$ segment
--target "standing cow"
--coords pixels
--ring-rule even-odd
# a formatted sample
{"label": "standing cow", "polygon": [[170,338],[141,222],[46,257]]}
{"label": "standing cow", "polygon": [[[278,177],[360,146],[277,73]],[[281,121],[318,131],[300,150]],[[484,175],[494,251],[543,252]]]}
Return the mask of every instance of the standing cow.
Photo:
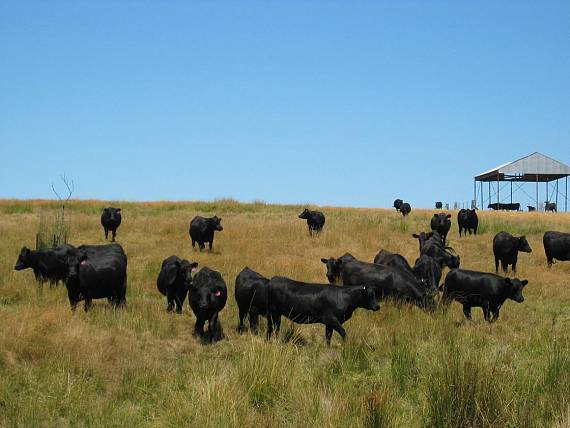
{"label": "standing cow", "polygon": [[460,238],[462,233],[466,234],[468,232],[470,236],[472,233],[477,234],[478,222],[478,217],[475,209],[461,209],[458,214],[457,218]]}
{"label": "standing cow", "polygon": [[116,231],[121,223],[121,208],[116,208],[109,207],[104,209],[101,218],[101,223],[104,229],[105,236],[105,240],[109,239],[108,238],[108,232],[111,231],[112,233],[112,237],[111,241],[113,242],[115,241]]}
{"label": "standing cow", "polygon": [[[207,267],[203,267],[195,276],[190,291],[190,305],[196,318],[194,330],[194,335],[198,337],[204,342],[209,343],[220,340],[224,337],[219,319],[219,313],[225,306],[227,299],[227,288],[224,280],[219,272],[212,270]],[[208,320],[208,330],[204,333],[204,325]]]}
{"label": "standing cow", "polygon": [[446,242],[446,238],[451,226],[451,214],[441,213],[437,214],[437,213],[432,216],[430,224],[433,232],[438,232],[442,239],[444,246]]}
{"label": "standing cow", "polygon": [[210,252],[212,249],[214,238],[214,232],[223,230],[221,223],[222,218],[216,216],[208,218],[197,216],[192,219],[190,224],[189,233],[192,243],[192,247],[195,248],[195,244],[197,241],[201,252],[205,247],[204,243],[208,243]]}
{"label": "standing cow", "polygon": [[499,260],[503,270],[507,274],[508,265],[512,265],[512,271],[516,273],[516,268],[518,257],[518,251],[529,253],[533,252],[525,236],[515,237],[504,231],[502,231],[495,235],[493,242],[493,250],[495,261],[496,273],[498,273]]}
{"label": "standing cow", "polygon": [[545,201],[545,212],[549,211],[553,212],[557,212],[557,208],[556,203],[552,202]]}
{"label": "standing cow", "polygon": [[167,296],[167,312],[173,311],[175,304],[177,314],[182,313],[183,305],[189,290],[192,284],[192,274],[196,269],[199,263],[186,260],[173,255],[167,258],[163,261],[159,275],[157,279],[157,287],[161,294]]}
{"label": "standing cow", "polygon": [[246,266],[237,276],[235,282],[235,298],[238,306],[239,316],[238,333],[245,331],[244,319],[248,316],[251,331],[256,335],[258,330],[258,315],[267,316],[267,285],[269,280]]}
{"label": "standing cow", "polygon": [[313,233],[317,234],[321,232],[323,227],[325,223],[325,217],[323,213],[319,211],[312,211],[305,208],[303,212],[297,218],[306,219],[310,235],[313,236]]}
{"label": "standing cow", "polygon": [[548,265],[549,268],[553,264],[555,259],[562,261],[570,261],[570,233],[565,233],[554,231],[546,231],[543,237],[543,242]]}
{"label": "standing cow", "polygon": [[400,211],[401,213],[404,217],[410,214],[411,210],[411,206],[409,203],[405,202],[401,204]]}
{"label": "standing cow", "polygon": [[527,285],[528,281],[501,277],[497,275],[490,273],[479,272],[461,269],[455,269],[448,273],[445,280],[444,289],[442,299],[443,303],[447,305],[451,300],[455,300],[462,304],[464,314],[467,319],[471,319],[471,307],[481,307],[486,321],[492,322],[498,319],[500,308],[507,299],[520,303],[524,301],[522,292],[525,285]]}
{"label": "standing cow", "polygon": [[57,247],[37,250],[31,250],[24,246],[21,250],[14,269],[18,271],[29,268],[33,270],[36,280],[41,284],[48,280],[53,286],[61,281],[65,281],[68,275],[68,268],[67,259],[70,254],[76,251],[75,247],[68,245],[62,245]]}

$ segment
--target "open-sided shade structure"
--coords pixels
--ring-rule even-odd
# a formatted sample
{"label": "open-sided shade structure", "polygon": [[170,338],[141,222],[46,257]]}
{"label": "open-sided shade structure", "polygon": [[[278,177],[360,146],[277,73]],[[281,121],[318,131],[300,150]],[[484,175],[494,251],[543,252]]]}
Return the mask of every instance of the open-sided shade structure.
{"label": "open-sided shade structure", "polygon": [[[477,182],[480,182],[480,192],[481,208],[484,208],[483,185],[484,181],[488,183],[488,202],[504,203],[504,200],[509,196],[508,192],[501,200],[500,182],[510,182],[510,201],[512,204],[512,197],[513,183],[536,183],[536,195],[535,200],[537,210],[540,204],[538,183],[546,183],[546,197],[545,202],[555,202],[549,200],[550,196],[548,189],[548,183],[555,181],[555,201],[558,208],[558,195],[563,196],[565,209],[567,212],[568,198],[567,190],[568,182],[568,176],[570,176],[570,166],[537,152],[514,161],[500,165],[490,170],[484,172],[474,177],[474,200],[477,201]],[[565,191],[563,195],[559,192],[559,186],[558,184],[560,179],[565,179]],[[491,195],[491,183],[496,181],[496,199],[494,198],[495,194]]]}

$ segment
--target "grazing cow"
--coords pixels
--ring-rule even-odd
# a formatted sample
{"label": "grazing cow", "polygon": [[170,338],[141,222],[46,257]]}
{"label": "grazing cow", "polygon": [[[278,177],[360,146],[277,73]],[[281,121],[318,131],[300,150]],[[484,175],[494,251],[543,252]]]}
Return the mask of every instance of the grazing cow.
{"label": "grazing cow", "polygon": [[547,201],[546,203],[545,201],[545,212],[549,211],[553,212],[557,212],[557,208],[556,203]]}
{"label": "grazing cow", "polygon": [[438,209],[442,209],[443,205],[441,201],[440,203],[439,201],[435,203],[435,208]]}
{"label": "grazing cow", "polygon": [[401,214],[404,216],[405,216],[409,215],[411,211],[411,207],[409,203],[405,202],[401,205],[400,210]]}
{"label": "grazing cow", "polygon": [[448,273],[445,280],[443,295],[442,300],[445,304],[449,304],[451,300],[455,300],[462,304],[464,314],[467,319],[471,319],[471,307],[481,307],[486,321],[492,322],[498,319],[500,308],[507,298],[519,303],[525,301],[522,293],[524,286],[528,284],[527,280],[512,279],[503,277],[490,273],[479,272],[461,269],[455,269]]}
{"label": "grazing cow", "polygon": [[461,238],[462,232],[468,232],[470,236],[472,233],[477,234],[478,222],[478,217],[475,209],[461,209],[458,214],[457,218],[459,230],[459,234]]}
{"label": "grazing cow", "polygon": [[349,320],[356,309],[361,308],[376,311],[380,308],[377,297],[373,288],[365,285],[339,287],[323,284],[313,284],[296,281],[283,277],[273,277],[267,285],[268,291],[268,319],[267,340],[270,340],[274,327],[278,335],[282,315],[294,322],[303,324],[320,323],[325,324],[325,337],[328,346],[334,330],[346,341],[346,332],[342,325],[345,321]]}
{"label": "grazing cow", "polygon": [[446,241],[446,237],[450,229],[451,225],[451,214],[440,213],[438,214],[434,214],[432,218],[430,223],[432,231],[438,232],[442,239],[444,246]]}
{"label": "grazing cow", "polygon": [[434,237],[440,241],[443,246],[443,243],[441,239],[441,238],[437,232],[421,232],[418,234],[411,234],[414,238],[418,239],[419,243],[419,247],[420,253],[424,244],[430,239]]}
{"label": "grazing cow", "polygon": [[192,273],[196,271],[198,264],[197,262],[191,262],[173,255],[167,258],[163,261],[159,275],[157,279],[157,287],[161,294],[167,296],[167,312],[173,311],[175,304],[177,314],[182,313],[183,305],[189,290],[192,284]]}
{"label": "grazing cow", "polygon": [[[219,313],[225,306],[227,299],[227,288],[225,282],[219,272],[212,270],[207,267],[203,267],[195,276],[190,291],[190,305],[196,318],[194,330],[194,335],[199,337],[204,342],[209,343],[220,340],[224,337],[219,319]],[[206,321],[208,321],[208,330],[204,333],[204,326]]]}
{"label": "grazing cow", "polygon": [[536,211],[536,207],[528,205],[527,207],[529,212]]}
{"label": "grazing cow", "polygon": [[197,241],[201,252],[205,247],[204,243],[209,243],[209,249],[211,252],[214,239],[214,232],[223,230],[221,223],[222,218],[215,216],[210,218],[206,218],[199,216],[195,216],[190,223],[189,234],[192,241],[192,247],[195,248],[195,244]]}
{"label": "grazing cow", "polygon": [[322,258],[321,260],[327,267],[327,278],[332,285],[340,280],[343,285],[359,285],[364,284],[373,287],[379,300],[390,298],[414,304],[428,310],[433,310],[435,306],[432,293],[427,292],[425,286],[412,274],[390,266],[368,263],[359,261],[350,254],[348,253],[337,259],[331,258]]}
{"label": "grazing cow", "polygon": [[247,315],[249,319],[250,328],[253,333],[257,334],[258,328],[258,319],[259,315],[267,316],[267,284],[269,280],[246,266],[237,276],[235,282],[235,298],[238,306],[239,314],[239,319],[238,332],[241,333],[245,331],[244,321]]}
{"label": "grazing cow", "polygon": [[498,210],[502,210],[519,211],[520,209],[520,203],[490,203],[488,206],[489,209]]}
{"label": "grazing cow", "polygon": [[404,257],[399,254],[393,253],[383,249],[376,255],[373,261],[374,264],[380,264],[394,267],[413,274],[412,268]]}
{"label": "grazing cow", "polygon": [[313,233],[318,234],[322,229],[325,223],[325,217],[323,213],[319,211],[312,211],[305,208],[303,212],[297,218],[305,219],[307,222],[309,233],[312,237]]}
{"label": "grazing cow", "polygon": [[374,259],[374,264],[378,264],[382,265],[391,266],[409,274],[416,278],[420,284],[426,289],[437,291],[442,271],[438,263],[432,258],[428,256],[423,256],[417,259],[413,269],[409,264],[405,258],[399,254],[392,253],[385,250],[381,250]]}
{"label": "grazing cow", "polygon": [[67,257],[77,249],[70,245],[62,245],[57,247],[37,250],[31,250],[24,246],[21,250],[14,269],[18,271],[29,268],[33,270],[36,280],[41,284],[47,281],[54,285],[61,281],[65,281],[68,275]]}
{"label": "grazing cow", "polygon": [[116,241],[115,240],[116,232],[121,223],[121,208],[115,208],[109,207],[104,209],[101,218],[101,223],[104,229],[105,236],[105,240],[109,239],[108,238],[108,232],[111,231],[112,233],[112,242]]}
{"label": "grazing cow", "polygon": [[116,307],[123,306],[126,302],[127,270],[127,258],[121,246],[117,244],[96,246],[82,246],[68,256],[67,260],[68,268],[68,276],[66,282],[71,309],[74,310],[81,300],[85,301],[84,306],[85,312],[91,308],[93,299],[106,298]]}
{"label": "grazing cow", "polygon": [[400,211],[400,209],[403,203],[403,200],[401,199],[395,199],[393,206],[396,210],[396,211]]}
{"label": "grazing cow", "polygon": [[502,270],[506,273],[508,269],[508,264],[512,265],[512,271],[516,273],[516,267],[519,251],[529,253],[533,252],[525,236],[515,237],[505,231],[501,231],[494,236],[493,243],[493,251],[495,259],[496,273],[498,273],[499,260],[501,262]]}
{"label": "grazing cow", "polygon": [[562,261],[570,261],[570,233],[565,233],[554,231],[546,231],[543,237],[543,242],[548,265],[549,268],[553,264],[555,259]]}
{"label": "grazing cow", "polygon": [[421,248],[420,255],[425,255],[434,259],[440,266],[442,268],[446,266],[451,269],[459,268],[460,262],[460,258],[458,255],[454,255],[450,250],[454,250],[450,247],[444,246],[438,234],[434,234],[432,237],[425,241]]}
{"label": "grazing cow", "polygon": [[415,274],[419,279],[424,281],[427,285],[429,290],[435,293],[438,289],[442,274],[442,268],[438,262],[433,258],[424,254],[419,257],[415,262],[413,269]]}

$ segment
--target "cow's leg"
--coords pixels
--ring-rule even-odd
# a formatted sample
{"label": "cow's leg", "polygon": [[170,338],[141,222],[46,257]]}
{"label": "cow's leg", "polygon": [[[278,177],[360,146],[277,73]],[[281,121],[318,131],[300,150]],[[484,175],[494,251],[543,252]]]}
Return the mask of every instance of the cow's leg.
{"label": "cow's leg", "polygon": [[108,228],[104,227],[105,240],[109,239],[108,238]]}
{"label": "cow's leg", "polygon": [[516,268],[517,262],[518,261],[517,257],[515,257],[512,264],[512,270],[514,274],[516,272]]}
{"label": "cow's leg", "polygon": [[193,335],[198,337],[201,338],[204,336],[204,325],[206,320],[200,317],[197,317],[196,323],[195,323]]}
{"label": "cow's leg", "polygon": [[333,331],[333,329],[331,326],[327,325],[326,325],[325,334],[327,345],[331,346],[330,345],[331,339]]}
{"label": "cow's leg", "polygon": [[346,340],[346,332],[345,330],[338,320],[335,319],[331,325],[331,326],[334,330],[338,332],[338,333],[342,338],[343,342],[347,341]]}
{"label": "cow's leg", "polygon": [[466,318],[470,320],[472,319],[471,310],[471,306],[468,304],[463,304],[463,312]]}
{"label": "cow's leg", "polygon": [[167,312],[172,312],[174,308],[174,298],[173,300],[172,296],[168,295],[167,298],[168,305],[167,306]]}
{"label": "cow's leg", "polygon": [[547,260],[547,264],[548,268],[552,268],[551,267],[553,263],[553,258],[548,254],[546,254]]}
{"label": "cow's leg", "polygon": [[174,300],[176,305],[176,312],[177,314],[181,314],[182,313],[182,309],[183,303],[182,299],[177,295]]}
{"label": "cow's leg", "polygon": [[87,312],[90,308],[91,310],[92,304],[92,299],[90,297],[86,297],[85,299],[84,308],[85,312]]}
{"label": "cow's leg", "polygon": [[508,264],[505,260],[501,260],[501,264],[503,272],[506,274],[508,270]]}
{"label": "cow's leg", "polygon": [[[247,315],[247,311],[242,309],[243,308],[238,308],[239,312],[239,321],[237,330],[240,334],[244,332],[245,330],[244,320]],[[251,324],[251,316],[250,318],[250,326]]]}
{"label": "cow's leg", "polygon": [[116,229],[113,229],[111,230],[112,234],[112,242],[115,242],[116,233]]}
{"label": "cow's leg", "polygon": [[258,312],[254,310],[250,310],[249,315],[250,328],[251,330],[254,334],[258,334],[258,322],[259,316]]}
{"label": "cow's leg", "polygon": [[495,261],[496,273],[498,273],[499,259],[500,258],[495,257]]}
{"label": "cow's leg", "polygon": [[493,315],[490,321],[491,322],[492,322],[496,321],[499,317],[500,308],[498,307],[493,310],[492,311]]}
{"label": "cow's leg", "polygon": [[212,250],[213,240],[208,242],[209,248],[210,253]]}
{"label": "cow's leg", "polygon": [[207,336],[208,342],[220,341],[223,337],[221,330],[221,326],[218,320],[218,312],[215,312],[208,322],[208,332]]}
{"label": "cow's leg", "polygon": [[199,242],[199,247],[200,251],[201,251],[205,249],[205,246],[203,242]]}
{"label": "cow's leg", "polygon": [[193,238],[192,240],[192,247],[195,251],[195,242],[196,242]]}
{"label": "cow's leg", "polygon": [[275,335],[278,337],[280,329],[281,317],[281,315],[277,313],[270,313],[268,316],[267,340],[269,340],[273,331],[274,328],[275,330]]}
{"label": "cow's leg", "polygon": [[485,321],[490,322],[491,322],[491,314],[488,303],[485,303],[482,308],[484,316]]}

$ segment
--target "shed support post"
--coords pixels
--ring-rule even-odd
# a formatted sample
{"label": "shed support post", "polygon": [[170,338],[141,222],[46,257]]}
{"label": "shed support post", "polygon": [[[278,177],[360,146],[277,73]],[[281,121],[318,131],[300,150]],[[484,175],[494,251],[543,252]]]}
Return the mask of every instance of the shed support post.
{"label": "shed support post", "polygon": [[549,202],[549,198],[548,181],[546,181],[545,185],[546,197],[545,204]]}
{"label": "shed support post", "polygon": [[536,176],[536,210],[539,211],[539,190],[538,177],[538,173]]}
{"label": "shed support post", "polygon": [[474,178],[474,195],[472,204],[476,205],[477,197],[476,181]]}
{"label": "shed support post", "polygon": [[567,212],[568,193],[568,176],[566,176],[565,179],[565,212]]}
{"label": "shed support post", "polygon": [[512,199],[513,191],[513,184],[511,180],[510,185],[510,202],[512,205],[513,201],[513,197]]}
{"label": "shed support post", "polygon": [[556,183],[556,194],[555,198],[556,208],[557,211],[559,209],[558,204],[558,190],[559,186],[558,184],[559,180],[557,178]]}
{"label": "shed support post", "polygon": [[480,186],[481,200],[481,204],[480,209],[483,209],[484,208],[483,203],[484,205],[483,198],[483,182],[480,182]]}
{"label": "shed support post", "polygon": [[491,181],[488,181],[488,195],[489,205],[491,202],[491,194],[490,196],[491,188]]}
{"label": "shed support post", "polygon": [[500,206],[500,183],[499,179],[500,177],[498,173],[497,178],[497,199],[498,209]]}

